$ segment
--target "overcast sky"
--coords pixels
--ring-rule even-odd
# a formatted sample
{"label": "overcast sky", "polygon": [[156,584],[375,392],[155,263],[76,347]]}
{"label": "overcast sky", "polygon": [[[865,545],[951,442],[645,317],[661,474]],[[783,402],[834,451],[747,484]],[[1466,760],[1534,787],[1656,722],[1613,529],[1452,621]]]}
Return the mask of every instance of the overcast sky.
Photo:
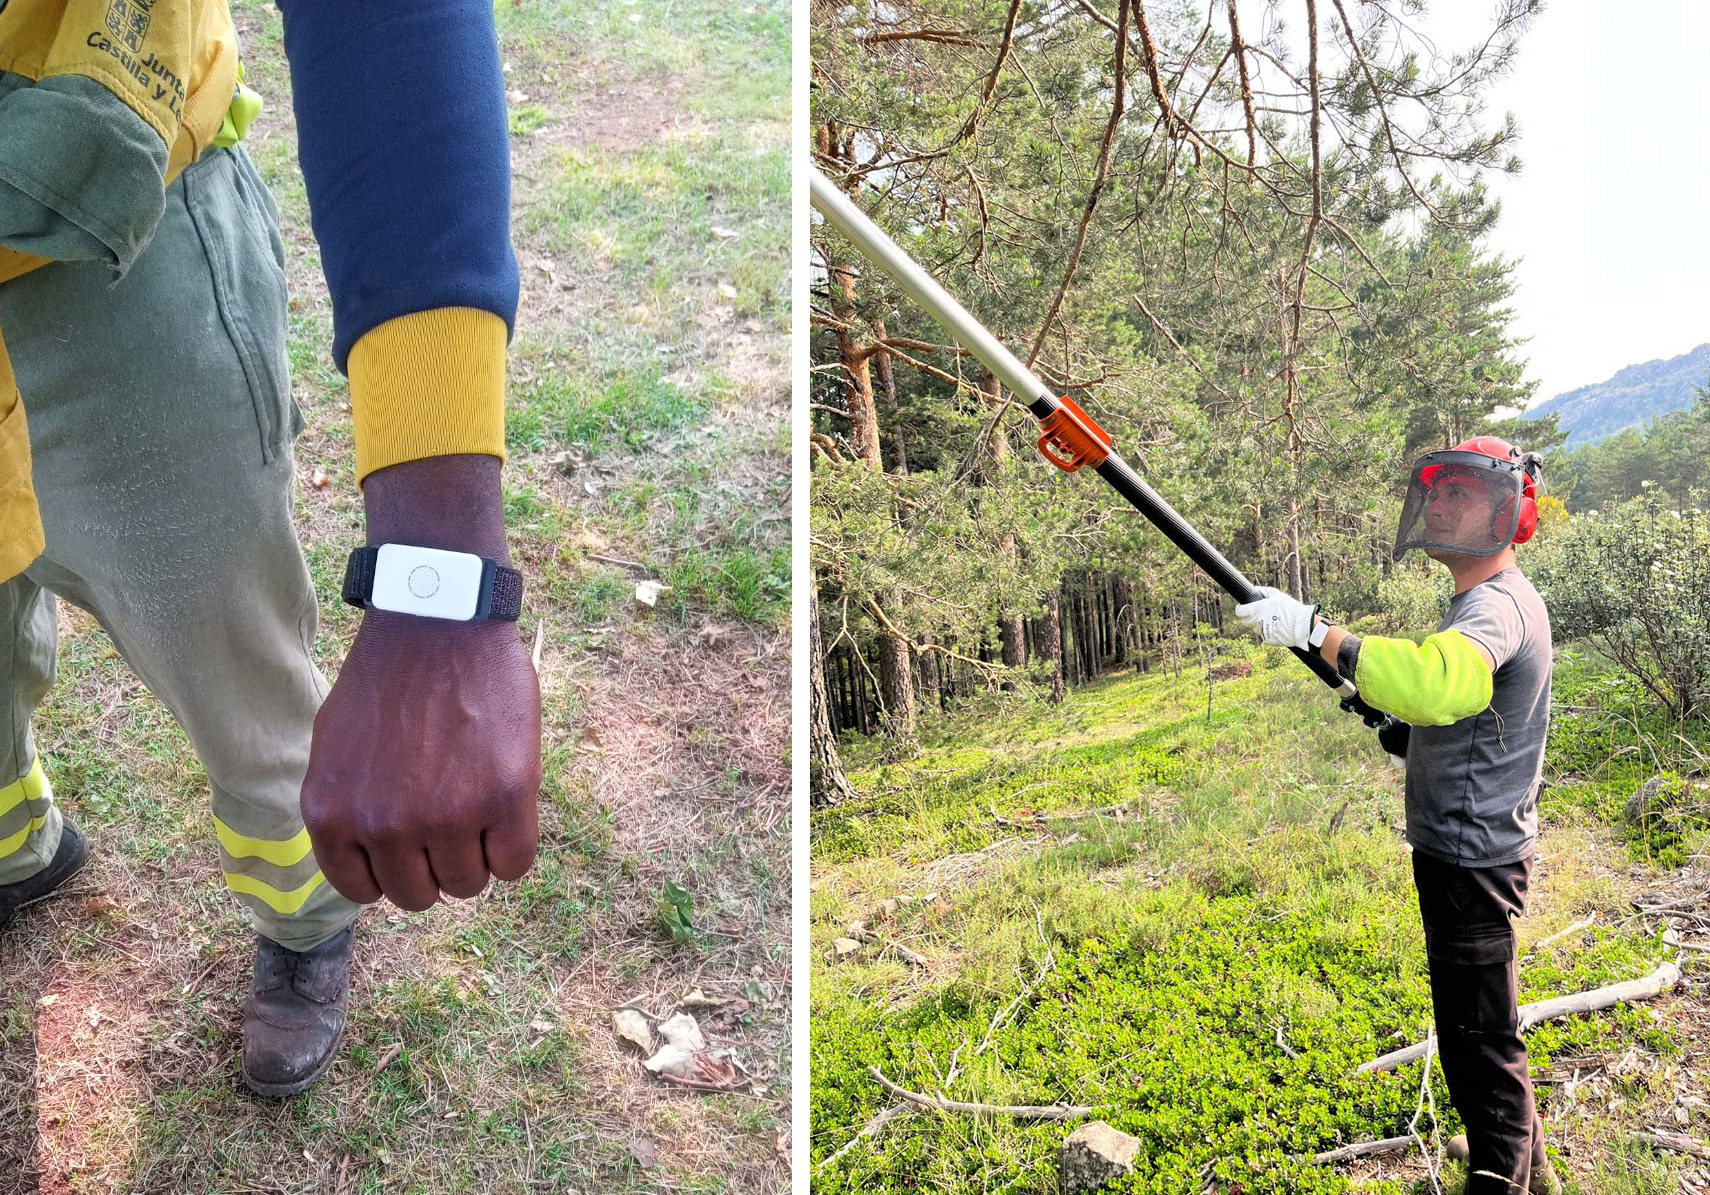
{"label": "overcast sky", "polygon": [[[1512,111],[1520,126],[1523,173],[1491,180],[1504,209],[1492,246],[1519,260],[1516,324],[1538,388],[1535,402],[1609,376],[1624,365],[1680,355],[1710,339],[1710,87],[1705,87],[1704,52],[1710,41],[1710,4],[1685,0],[1615,3],[1608,0],[1555,0],[1522,39],[1516,68],[1493,90],[1491,112]],[[1467,45],[1472,31],[1488,27],[1489,0],[1437,0],[1427,28],[1453,46]]]}

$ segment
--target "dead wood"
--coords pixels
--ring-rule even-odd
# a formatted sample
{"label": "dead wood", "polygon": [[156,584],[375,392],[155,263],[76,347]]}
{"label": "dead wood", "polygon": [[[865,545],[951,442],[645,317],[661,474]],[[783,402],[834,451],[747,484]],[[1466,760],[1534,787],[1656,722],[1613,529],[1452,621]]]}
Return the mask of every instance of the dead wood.
{"label": "dead wood", "polygon": [[1313,1163],[1327,1165],[1376,1155],[1402,1152],[1417,1144],[1417,1139],[1410,1135],[1354,1143],[1316,1154],[1312,1158]]}
{"label": "dead wood", "polygon": [[[1663,962],[1649,975],[1641,979],[1625,981],[1581,993],[1530,1003],[1519,1008],[1521,1032],[1536,1024],[1573,1014],[1599,1011],[1618,1004],[1653,998],[1672,987],[1680,978],[1680,968],[1672,962]],[[1425,1055],[1427,1043],[1421,1042],[1384,1055],[1357,1068],[1357,1073],[1392,1071]]]}
{"label": "dead wood", "polygon": [[1703,1159],[1710,1159],[1710,1147],[1691,1138],[1676,1134],[1650,1131],[1637,1134],[1639,1140],[1672,1151],[1686,1154]]}
{"label": "dead wood", "polygon": [[910,1103],[947,1112],[953,1112],[1009,1116],[1018,1119],[1057,1121],[1084,1118],[1097,1110],[1097,1106],[1057,1104],[1049,1105],[1000,1105],[950,1100],[904,1089],[884,1076],[877,1066],[870,1066],[869,1070],[873,1077],[892,1094]]}

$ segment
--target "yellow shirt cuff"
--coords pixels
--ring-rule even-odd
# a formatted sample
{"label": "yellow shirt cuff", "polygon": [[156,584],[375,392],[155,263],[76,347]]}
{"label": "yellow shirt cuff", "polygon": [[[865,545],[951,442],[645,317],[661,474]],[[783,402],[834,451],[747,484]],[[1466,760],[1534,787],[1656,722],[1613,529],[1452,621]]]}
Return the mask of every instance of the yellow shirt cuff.
{"label": "yellow shirt cuff", "polygon": [[480,454],[504,458],[504,387],[507,329],[503,318],[486,310],[459,307],[434,309],[392,319],[368,331],[353,346],[347,359],[353,412],[358,485],[373,471],[395,464],[434,456]]}

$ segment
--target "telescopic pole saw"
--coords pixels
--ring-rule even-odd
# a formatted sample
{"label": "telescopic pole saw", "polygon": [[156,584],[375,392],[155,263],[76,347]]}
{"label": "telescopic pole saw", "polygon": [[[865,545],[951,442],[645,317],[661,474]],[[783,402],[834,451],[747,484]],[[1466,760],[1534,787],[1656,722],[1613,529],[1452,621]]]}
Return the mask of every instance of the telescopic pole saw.
{"label": "telescopic pole saw", "polygon": [[[1015,394],[1022,397],[1041,427],[1037,447],[1048,462],[1069,474],[1089,465],[1237,602],[1247,603],[1260,597],[1245,576],[1187,522],[1112,449],[1112,439],[1071,398],[1055,396],[1043,383],[817,169],[810,165],[810,196],[814,207],[870,261],[891,276],[908,295]],[[1293,654],[1341,697],[1341,707],[1379,730],[1386,747],[1400,722],[1365,703],[1351,683],[1316,653],[1292,647]]]}

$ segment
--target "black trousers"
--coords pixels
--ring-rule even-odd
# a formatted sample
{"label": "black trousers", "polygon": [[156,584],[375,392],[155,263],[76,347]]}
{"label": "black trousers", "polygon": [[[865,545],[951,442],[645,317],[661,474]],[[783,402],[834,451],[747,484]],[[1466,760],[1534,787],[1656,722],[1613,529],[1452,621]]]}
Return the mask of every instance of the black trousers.
{"label": "black trousers", "polygon": [[1413,852],[1413,871],[1421,909],[1440,1060],[1452,1100],[1465,1123],[1469,1149],[1469,1176],[1465,1195],[1511,1195],[1528,1190],[1532,1169],[1546,1166],[1543,1131],[1536,1109],[1525,1046],[1519,1032],[1516,940],[1513,922],[1524,910],[1532,861],[1471,868],[1444,863]]}

